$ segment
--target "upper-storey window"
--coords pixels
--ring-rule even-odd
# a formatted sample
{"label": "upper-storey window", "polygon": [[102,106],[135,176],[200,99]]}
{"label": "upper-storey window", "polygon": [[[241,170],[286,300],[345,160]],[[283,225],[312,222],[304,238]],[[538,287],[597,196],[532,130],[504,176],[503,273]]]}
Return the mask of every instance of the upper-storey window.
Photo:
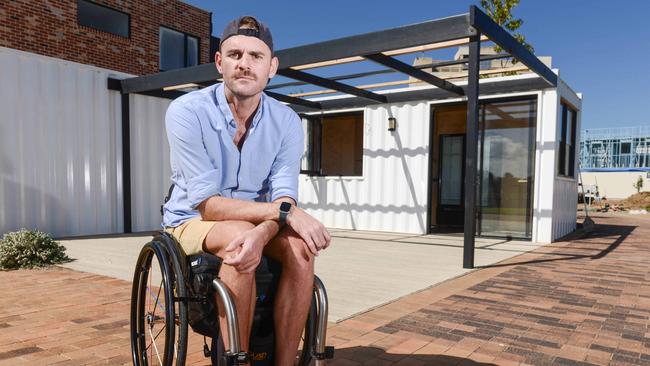
{"label": "upper-storey window", "polygon": [[199,55],[199,39],[190,35],[164,27],[160,27],[160,52],[159,65],[161,71],[163,71],[180,68],[198,65]]}
{"label": "upper-storey window", "polygon": [[128,38],[130,34],[130,19],[129,14],[85,0],[77,0],[77,16],[78,24],[84,26]]}

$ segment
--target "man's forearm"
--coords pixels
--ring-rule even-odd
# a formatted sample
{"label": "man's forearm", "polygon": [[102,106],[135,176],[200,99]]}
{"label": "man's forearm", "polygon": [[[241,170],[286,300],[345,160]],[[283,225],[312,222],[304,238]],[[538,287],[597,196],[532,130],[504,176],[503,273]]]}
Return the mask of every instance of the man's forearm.
{"label": "man's forearm", "polygon": [[262,202],[246,201],[218,196],[214,196],[205,200],[197,207],[203,220],[215,221],[236,220],[249,222],[257,225],[266,221],[278,221],[280,203],[284,201],[295,204],[292,198],[282,197],[272,202]]}
{"label": "man's forearm", "polygon": [[280,229],[280,224],[277,222],[273,220],[267,220],[257,225],[257,228],[262,229],[265,234],[265,243],[267,244],[279,233]]}

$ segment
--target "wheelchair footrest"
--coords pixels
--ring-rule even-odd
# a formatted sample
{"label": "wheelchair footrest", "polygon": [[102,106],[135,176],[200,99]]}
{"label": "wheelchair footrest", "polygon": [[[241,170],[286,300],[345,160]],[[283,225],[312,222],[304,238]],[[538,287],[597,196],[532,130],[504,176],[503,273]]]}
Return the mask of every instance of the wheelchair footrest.
{"label": "wheelchair footrest", "polygon": [[313,357],[317,360],[333,359],[334,355],[334,347],[332,346],[326,346],[325,348],[325,352],[321,353],[315,352],[313,353]]}

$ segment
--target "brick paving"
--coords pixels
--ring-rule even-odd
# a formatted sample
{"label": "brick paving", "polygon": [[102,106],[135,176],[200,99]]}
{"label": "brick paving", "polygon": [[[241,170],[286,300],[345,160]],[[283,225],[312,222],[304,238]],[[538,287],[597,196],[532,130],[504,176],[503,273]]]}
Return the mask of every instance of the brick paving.
{"label": "brick paving", "polygon": [[[336,358],[328,363],[332,365],[414,365],[557,365],[561,366],[618,365],[650,365],[650,266],[650,218],[610,215],[595,217],[596,229],[587,235],[550,245],[427,289],[329,327],[327,342],[337,347]],[[45,270],[24,270],[0,273],[0,365],[41,365],[130,364],[128,321],[130,283],[121,280],[59,268]],[[201,338],[193,334],[190,339],[189,364],[206,365],[210,363],[200,354]]]}

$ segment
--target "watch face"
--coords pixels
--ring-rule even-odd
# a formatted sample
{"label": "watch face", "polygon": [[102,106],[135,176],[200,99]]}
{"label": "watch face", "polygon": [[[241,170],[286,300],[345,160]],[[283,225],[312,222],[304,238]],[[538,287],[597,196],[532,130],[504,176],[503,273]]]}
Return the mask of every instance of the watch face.
{"label": "watch face", "polygon": [[287,202],[282,202],[280,207],[280,211],[285,212],[289,212],[291,208],[291,204]]}

